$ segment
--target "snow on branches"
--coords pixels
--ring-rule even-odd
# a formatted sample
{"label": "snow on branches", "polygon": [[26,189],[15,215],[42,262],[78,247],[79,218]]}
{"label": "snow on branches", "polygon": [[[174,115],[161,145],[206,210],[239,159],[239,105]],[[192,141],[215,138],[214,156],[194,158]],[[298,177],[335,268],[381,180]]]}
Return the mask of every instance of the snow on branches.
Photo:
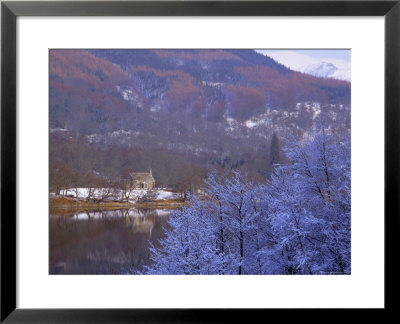
{"label": "snow on branches", "polygon": [[216,170],[211,170],[201,194],[188,196],[189,206],[171,215],[165,238],[160,241],[160,246],[151,248],[152,264],[145,269],[148,274],[229,274],[233,275],[252,274],[351,274],[350,238],[351,212],[350,139],[340,140],[332,135],[327,135],[322,132],[315,132],[307,142],[287,141],[284,151],[290,163],[283,165],[276,165],[270,181],[265,184],[257,185],[248,179],[246,175],[236,171],[218,177]]}

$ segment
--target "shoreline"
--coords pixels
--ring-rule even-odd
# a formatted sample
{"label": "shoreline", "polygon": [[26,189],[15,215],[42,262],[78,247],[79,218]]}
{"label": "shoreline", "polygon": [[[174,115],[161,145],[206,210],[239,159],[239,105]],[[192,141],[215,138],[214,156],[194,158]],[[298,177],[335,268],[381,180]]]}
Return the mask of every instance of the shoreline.
{"label": "shoreline", "polygon": [[105,210],[137,208],[142,208],[155,209],[159,208],[166,209],[176,209],[185,206],[187,206],[187,202],[175,199],[176,200],[159,200],[147,202],[130,203],[128,202],[106,201],[89,201],[79,200],[75,198],[67,197],[49,197],[49,208],[50,212],[60,210],[85,210],[89,209],[92,210],[98,210],[100,209]]}

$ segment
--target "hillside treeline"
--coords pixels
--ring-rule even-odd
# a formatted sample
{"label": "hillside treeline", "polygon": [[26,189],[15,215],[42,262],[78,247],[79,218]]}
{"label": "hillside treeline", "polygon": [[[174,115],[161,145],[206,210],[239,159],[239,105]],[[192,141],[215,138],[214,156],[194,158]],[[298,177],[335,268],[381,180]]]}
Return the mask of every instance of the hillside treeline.
{"label": "hillside treeline", "polygon": [[124,179],[129,179],[129,172],[148,172],[151,167],[156,182],[156,186],[160,188],[169,188],[183,192],[189,191],[194,192],[201,186],[209,168],[215,168],[219,170],[241,170],[246,173],[257,182],[263,181],[269,176],[272,169],[272,164],[286,160],[280,148],[279,139],[275,134],[270,141],[265,141],[264,145],[258,149],[250,147],[246,150],[239,151],[234,155],[229,155],[205,152],[201,154],[186,151],[182,153],[165,149],[130,148],[115,145],[89,144],[85,138],[74,138],[64,135],[50,134],[50,192],[56,192],[67,188],[84,187],[96,187],[119,186]]}

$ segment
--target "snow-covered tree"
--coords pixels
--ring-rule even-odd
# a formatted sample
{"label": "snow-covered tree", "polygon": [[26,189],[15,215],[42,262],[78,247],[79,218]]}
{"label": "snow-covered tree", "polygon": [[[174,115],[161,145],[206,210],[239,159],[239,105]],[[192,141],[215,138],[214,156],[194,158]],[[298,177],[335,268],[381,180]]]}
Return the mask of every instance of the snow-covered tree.
{"label": "snow-covered tree", "polygon": [[201,195],[188,194],[189,206],[170,215],[169,226],[165,238],[160,241],[160,246],[151,248],[152,264],[146,268],[147,273],[154,274],[346,274],[351,272],[350,242],[351,181],[350,172],[350,139],[339,139],[332,135],[327,135],[322,132],[315,132],[312,138],[302,143],[287,141],[284,151],[289,161],[288,165],[276,165],[270,181],[266,184],[256,185],[237,170],[219,177],[215,170],[211,170]]}
{"label": "snow-covered tree", "polygon": [[334,136],[321,133],[315,133],[313,139],[301,144],[294,141],[289,142],[285,149],[286,155],[292,164],[277,167],[272,177],[271,185],[266,188],[264,198],[268,203],[268,216],[276,243],[270,248],[265,248],[262,252],[265,271],[292,273],[317,274],[326,273],[350,273],[350,139],[338,143]]}
{"label": "snow-covered tree", "polygon": [[151,257],[153,264],[146,269],[148,274],[213,274],[218,273],[221,259],[217,252],[217,248],[215,244],[214,230],[211,225],[204,203],[197,196],[189,195],[190,202],[190,206],[171,214],[168,223],[170,229],[166,233],[166,237],[160,241],[160,248],[151,247]]}
{"label": "snow-covered tree", "polygon": [[200,274],[236,274],[253,273],[252,266],[253,262],[252,251],[254,231],[256,230],[254,218],[256,210],[255,206],[256,202],[251,185],[239,172],[235,172],[229,177],[220,182],[216,179],[216,173],[212,171],[207,181],[208,186],[205,190],[205,194],[201,196],[189,195],[189,202],[190,206],[172,215],[169,221],[170,230],[166,234],[166,238],[161,240],[159,249],[151,248],[153,265],[147,269],[149,273]]}

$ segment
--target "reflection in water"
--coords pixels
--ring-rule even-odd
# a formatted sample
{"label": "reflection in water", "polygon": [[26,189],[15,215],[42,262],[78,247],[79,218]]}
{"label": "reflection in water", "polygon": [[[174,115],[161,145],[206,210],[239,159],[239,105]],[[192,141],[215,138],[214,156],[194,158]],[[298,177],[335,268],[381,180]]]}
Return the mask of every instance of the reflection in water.
{"label": "reflection in water", "polygon": [[141,209],[101,210],[70,213],[62,212],[50,215],[50,274],[111,274],[134,273],[141,270],[143,266],[149,263],[149,242],[156,246],[159,239],[163,237],[164,229],[167,225],[169,210]]}

